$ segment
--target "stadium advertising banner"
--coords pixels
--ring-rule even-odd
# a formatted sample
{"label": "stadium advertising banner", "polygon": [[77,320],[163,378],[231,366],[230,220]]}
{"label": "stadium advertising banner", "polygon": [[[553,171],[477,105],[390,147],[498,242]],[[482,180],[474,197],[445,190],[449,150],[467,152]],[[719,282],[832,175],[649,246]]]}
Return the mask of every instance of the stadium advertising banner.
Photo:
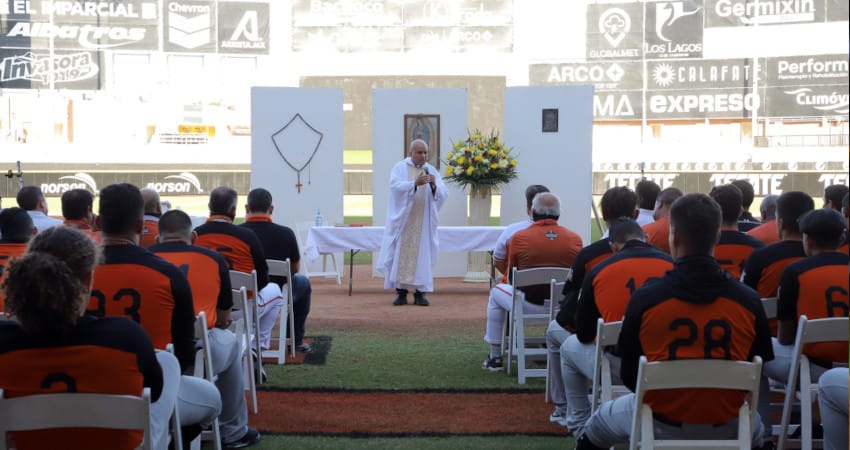
{"label": "stadium advertising banner", "polygon": [[624,3],[620,4],[588,4],[587,9],[587,32],[586,55],[588,60],[607,59],[623,59],[640,60],[643,55],[644,7],[639,3]]}
{"label": "stadium advertising banner", "polygon": [[[60,196],[65,192],[72,189],[85,189],[97,194],[101,188],[110,184],[127,182],[140,187],[152,188],[162,195],[208,195],[210,191],[219,186],[231,186],[242,196],[250,191],[250,170],[232,170],[210,171],[208,169],[164,171],[123,171],[105,172],[101,170],[81,170],[77,169],[65,171],[60,170],[26,171],[24,175],[25,184],[39,186],[46,196]],[[18,188],[7,183],[6,185],[0,184],[0,195],[14,197]]]}
{"label": "stadium advertising banner", "polygon": [[292,4],[292,51],[376,52],[395,52],[425,50],[436,50],[454,52],[484,51],[509,52],[513,50],[513,2],[509,0],[462,0],[452,1],[412,0],[402,2],[391,0],[294,0]]}
{"label": "stadium advertising banner", "polygon": [[827,0],[762,0],[757,2],[752,0],[706,0],[706,15],[705,24],[706,28],[719,27],[759,26],[770,25],[815,23],[824,22],[827,16]]}
{"label": "stadium advertising banner", "polygon": [[768,78],[764,114],[771,117],[847,115],[850,102],[850,86],[847,79],[850,73],[847,55],[843,54],[800,56],[767,58],[765,63]]}
{"label": "stadium advertising banner", "polygon": [[643,63],[636,61],[599,61],[584,63],[535,64],[529,65],[529,81],[531,85],[594,85],[594,120],[640,120],[642,116]]}
{"label": "stadium advertising banner", "polygon": [[55,50],[51,56],[49,50],[10,49],[0,48],[0,87],[15,89],[50,89],[97,90],[102,88],[104,83],[103,58],[102,52],[80,50],[76,51],[64,50]]}
{"label": "stadium advertising banner", "polygon": [[267,55],[269,51],[269,31],[270,25],[269,21],[270,7],[269,3],[243,2],[220,2],[218,8],[218,53],[257,54]]}
{"label": "stadium advertising banner", "polygon": [[114,50],[159,50],[159,6],[157,1],[127,0],[122,2],[58,0],[26,1],[14,0],[0,0],[0,47],[7,48],[48,49],[53,38],[53,49]]}
{"label": "stadium advertising banner", "polygon": [[217,35],[215,31],[216,9],[216,2],[212,1],[188,0],[164,0],[163,5],[163,19],[164,35],[163,50],[171,52],[215,53],[217,46]]}
{"label": "stadium advertising banner", "polygon": [[594,195],[601,195],[608,189],[619,186],[625,186],[633,188],[644,177],[657,183],[661,188],[676,187],[685,192],[709,192],[713,187],[729,183],[738,179],[745,179],[752,183],[756,196],[778,195],[786,191],[803,191],[819,199],[827,186],[838,184],[848,185],[848,162],[821,162],[752,162],[720,163],[716,162],[694,163],[689,162],[647,163],[642,176],[639,163],[603,163],[594,165],[592,178]]}
{"label": "stadium advertising banner", "polygon": [[753,82],[756,72],[751,60],[725,59],[727,60],[683,60],[647,61],[647,119],[654,119],[747,118],[760,106],[760,97],[752,90]]}
{"label": "stadium advertising banner", "polygon": [[703,29],[704,7],[702,0],[685,0],[669,2],[645,2],[645,26],[644,55],[646,59],[691,58],[701,58],[703,53]]}

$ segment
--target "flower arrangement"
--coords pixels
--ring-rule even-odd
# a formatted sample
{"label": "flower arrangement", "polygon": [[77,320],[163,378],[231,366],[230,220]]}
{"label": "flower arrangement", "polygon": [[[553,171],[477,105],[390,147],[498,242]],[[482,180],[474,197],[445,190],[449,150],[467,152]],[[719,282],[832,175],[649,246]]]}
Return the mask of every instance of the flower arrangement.
{"label": "flower arrangement", "polygon": [[492,130],[486,135],[477,129],[469,132],[466,140],[461,140],[454,143],[452,151],[446,155],[446,163],[445,180],[463,187],[470,186],[474,188],[484,185],[490,187],[508,183],[517,177],[516,168],[517,162],[511,154],[512,149],[505,147],[499,138],[498,132]]}

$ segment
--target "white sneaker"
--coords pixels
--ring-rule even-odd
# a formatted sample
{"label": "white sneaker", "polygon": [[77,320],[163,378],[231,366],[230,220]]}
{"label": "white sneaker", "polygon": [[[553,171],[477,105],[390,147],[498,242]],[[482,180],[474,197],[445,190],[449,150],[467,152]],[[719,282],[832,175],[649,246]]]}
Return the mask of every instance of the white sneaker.
{"label": "white sneaker", "polygon": [[550,416],[548,420],[552,423],[556,423],[561,426],[566,427],[567,423],[566,412],[556,407]]}

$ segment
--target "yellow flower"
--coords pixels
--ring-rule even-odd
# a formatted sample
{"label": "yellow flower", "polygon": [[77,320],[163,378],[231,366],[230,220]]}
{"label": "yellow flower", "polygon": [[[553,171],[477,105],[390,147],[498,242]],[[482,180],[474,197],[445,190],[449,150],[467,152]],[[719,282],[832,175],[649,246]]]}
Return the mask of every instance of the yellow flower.
{"label": "yellow flower", "polygon": [[454,144],[454,148],[458,149],[462,147],[463,147],[464,143],[461,141],[459,141]]}
{"label": "yellow flower", "polygon": [[479,142],[478,145],[478,149],[482,149],[484,148],[484,144],[483,142]]}
{"label": "yellow flower", "polygon": [[495,163],[491,163],[490,166],[491,169],[497,169],[499,166],[499,164]]}
{"label": "yellow flower", "polygon": [[511,159],[510,164],[511,167],[516,167],[517,163],[518,162],[514,159]]}
{"label": "yellow flower", "polygon": [[470,166],[470,167],[466,169],[466,173],[469,177],[470,176],[472,175],[474,171],[474,167]]}
{"label": "yellow flower", "polygon": [[487,153],[492,156],[497,155],[498,153],[498,151],[494,149],[489,149]]}
{"label": "yellow flower", "polygon": [[446,169],[446,176],[448,176],[452,175],[453,171],[453,168],[449,166],[447,166]]}
{"label": "yellow flower", "polygon": [[450,151],[446,156],[447,160],[452,160],[454,156]]}
{"label": "yellow flower", "polygon": [[463,156],[459,156],[456,160],[459,165],[463,165],[466,161],[464,157]]}

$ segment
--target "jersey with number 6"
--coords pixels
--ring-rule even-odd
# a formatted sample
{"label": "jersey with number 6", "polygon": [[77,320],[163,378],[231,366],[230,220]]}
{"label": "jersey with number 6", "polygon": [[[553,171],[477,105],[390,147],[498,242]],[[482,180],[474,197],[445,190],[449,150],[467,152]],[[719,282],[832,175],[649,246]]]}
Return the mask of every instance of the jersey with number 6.
{"label": "jersey with number 6", "polygon": [[142,248],[132,245],[109,245],[104,247],[104,263],[95,269],[93,287],[87,312],[96,316],[124,316],[140,324],[148,334],[156,349],[165,349],[168,343],[173,343],[176,356],[183,369],[192,366],[194,359],[193,335],[194,331],[194,312],[191,291],[186,277],[177,267]]}
{"label": "jersey with number 6", "polygon": [[[809,320],[833,317],[848,317],[850,282],[848,278],[848,264],[850,260],[846,254],[838,252],[828,252],[808,257],[788,265],[783,272],[780,282],[777,304],[777,320],[798,322],[800,315],[806,315]],[[825,361],[840,362],[848,362],[848,341],[839,342],[826,342],[806,345],[802,351],[808,356]]]}
{"label": "jersey with number 6", "polygon": [[[765,361],[773,359],[769,327],[760,299],[755,291],[732,278],[709,256],[688,256],[677,259],[674,270],[668,271],[664,277],[647,281],[632,297],[628,303],[617,347],[622,358],[621,375],[625,385],[634,391],[640,355],[646,355],[649,362],[682,359],[719,359],[749,361],[757,354]],[[708,389],[677,389],[647,392],[645,399],[655,413],[670,421],[699,424],[724,424],[736,418],[744,397],[743,391]]]}

